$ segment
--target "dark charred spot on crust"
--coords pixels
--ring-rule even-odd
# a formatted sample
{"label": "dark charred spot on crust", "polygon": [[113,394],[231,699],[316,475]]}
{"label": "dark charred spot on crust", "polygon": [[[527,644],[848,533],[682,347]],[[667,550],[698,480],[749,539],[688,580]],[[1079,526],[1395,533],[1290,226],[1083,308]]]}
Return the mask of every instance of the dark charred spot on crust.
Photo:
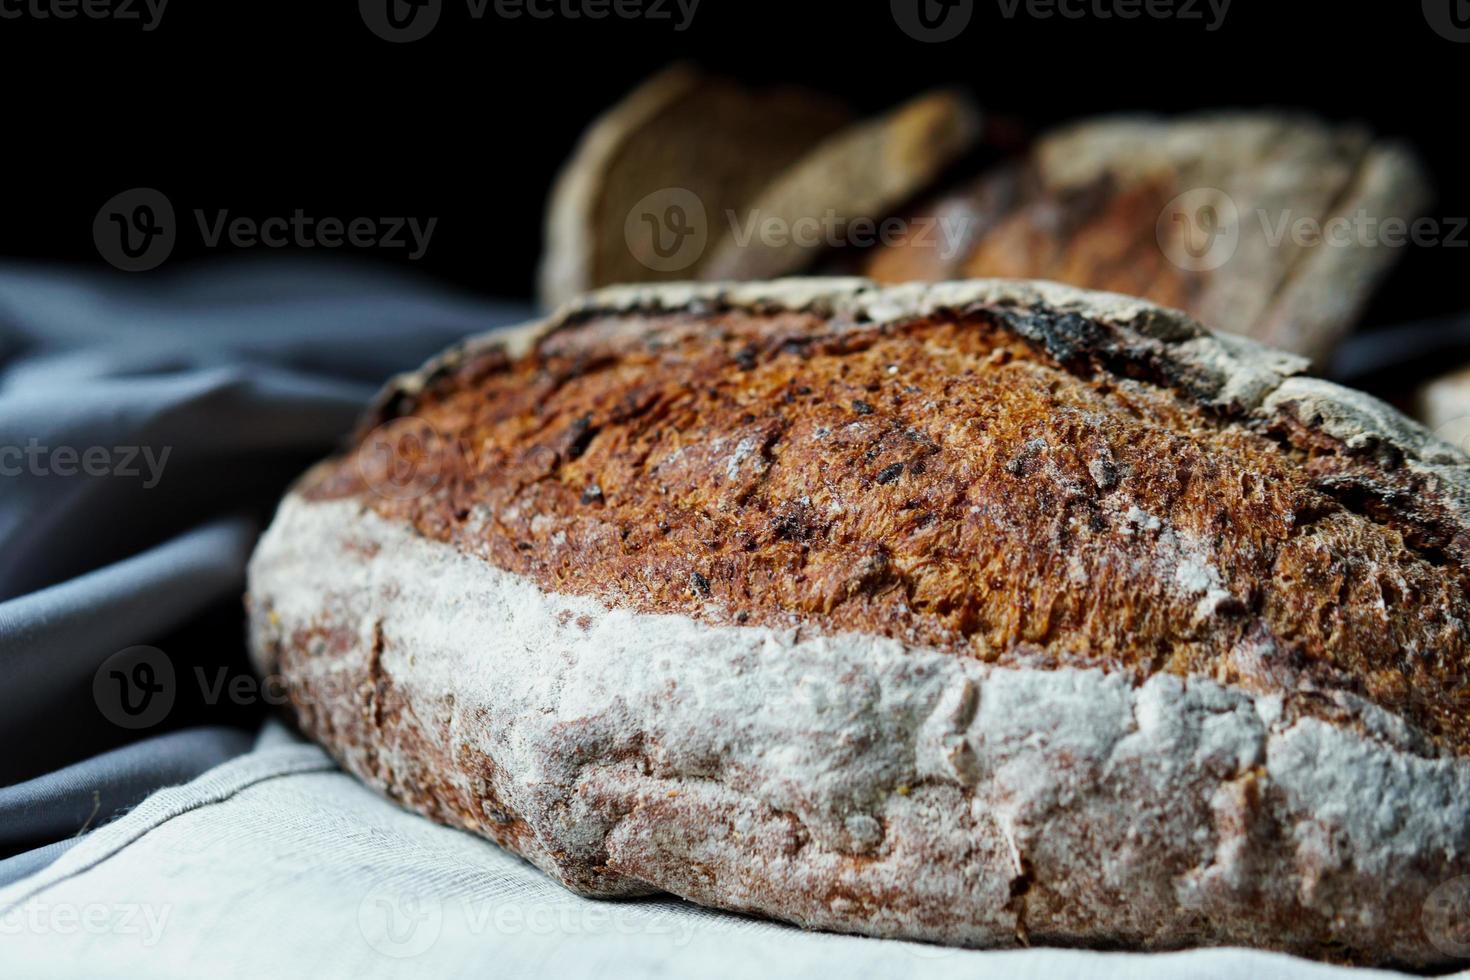
{"label": "dark charred spot on crust", "polygon": [[1143,678],[1156,671],[1218,676],[1252,689],[1350,691],[1403,715],[1443,746],[1470,752],[1465,675],[1470,657],[1470,541],[1435,492],[1385,446],[1344,448],[1301,419],[1262,427],[1206,406],[1215,385],[1173,362],[1162,342],[1068,314],[1007,310],[946,314],[880,327],[793,312],[595,315],[554,333],[522,360],[463,362],[393,408],[422,418],[462,448],[447,478],[411,501],[372,495],[353,459],[316,472],[302,492],[315,497],[357,496],[379,513],[558,592],[587,595],[650,612],[678,612],[710,621],[874,634],[1002,664],[1097,666]]}
{"label": "dark charred spot on crust", "polygon": [[569,428],[566,436],[564,454],[568,460],[576,460],[584,454],[594,438],[598,435],[600,429],[591,425],[592,415],[586,414],[575,419]]}
{"label": "dark charred spot on crust", "polygon": [[1004,311],[999,315],[1015,332],[1043,348],[1063,366],[1070,368],[1079,366],[1088,360],[1114,351],[1109,333],[1094,321],[1073,313],[1058,314],[1032,311]]}
{"label": "dark charred spot on crust", "polygon": [[771,522],[771,529],[774,537],[781,540],[800,542],[811,540],[817,533],[817,527],[810,512],[810,506],[798,502],[776,515]]}
{"label": "dark charred spot on crust", "polygon": [[891,483],[898,479],[902,474],[904,469],[904,464],[900,462],[889,465],[880,471],[875,478],[876,482],[881,485]]}
{"label": "dark charred spot on crust", "polygon": [[699,597],[708,598],[711,594],[711,583],[705,576],[696,571],[691,571],[689,577],[690,587]]}
{"label": "dark charred spot on crust", "polygon": [[1206,412],[1229,411],[1231,406],[1216,407],[1211,404],[1218,393],[1218,383],[1203,376],[1201,372],[1168,357],[1156,342],[1120,340],[1116,332],[1076,313],[1004,310],[995,314],[1017,334],[1051,356],[1063,368],[1086,378],[1101,373],[1145,381],[1178,391],[1199,403]]}
{"label": "dark charred spot on crust", "polygon": [[1038,459],[1048,448],[1046,441],[1040,438],[1036,438],[1028,441],[1006,462],[1004,468],[1006,472],[1014,476],[1025,476],[1034,469]]}

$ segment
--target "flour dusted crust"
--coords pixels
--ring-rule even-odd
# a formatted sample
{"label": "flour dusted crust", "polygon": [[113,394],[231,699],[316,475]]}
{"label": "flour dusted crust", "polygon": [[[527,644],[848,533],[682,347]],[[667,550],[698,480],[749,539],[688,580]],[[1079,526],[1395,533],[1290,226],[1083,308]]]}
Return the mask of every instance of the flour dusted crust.
{"label": "flour dusted crust", "polygon": [[[1425,929],[1425,903],[1436,888],[1470,871],[1470,755],[1349,690],[1320,688],[1306,711],[1291,683],[1243,685],[1202,675],[979,659],[896,637],[775,623],[736,625],[705,614],[697,591],[684,610],[651,612],[551,588],[379,514],[369,497],[290,495],[251,563],[251,644],[260,670],[286,677],[299,723],[357,775],[413,809],[509,846],[578,892],[611,896],[667,891],[707,904],[774,916],[812,927],[980,946],[1040,943],[1158,948],[1237,943],[1336,959],[1426,965],[1447,963],[1453,950]],[[522,349],[599,316],[678,310],[808,311],[860,327],[983,307],[1061,363],[1080,347],[1204,406],[1380,461],[1385,485],[1412,478],[1418,494],[1403,516],[1436,555],[1458,555],[1470,517],[1470,460],[1372,399],[1299,375],[1301,360],[1206,332],[1183,316],[1140,301],[1041,284],[988,281],[879,289],[861,280],[636,288],[598,293],[515,337]],[[496,347],[482,337],[389,386],[379,417]],[[1203,566],[1180,560],[1177,576],[1210,578]]]}

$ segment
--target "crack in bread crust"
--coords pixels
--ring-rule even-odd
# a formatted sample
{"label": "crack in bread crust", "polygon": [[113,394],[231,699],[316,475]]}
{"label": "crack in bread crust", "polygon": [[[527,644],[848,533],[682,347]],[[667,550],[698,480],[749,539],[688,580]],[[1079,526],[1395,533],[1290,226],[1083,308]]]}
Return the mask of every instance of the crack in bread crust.
{"label": "crack in bread crust", "polygon": [[[1177,350],[1215,340],[1189,323],[1158,318],[1128,332],[1065,304],[1025,307],[995,304],[961,313],[937,307],[921,317],[878,322],[852,312],[709,308],[692,312],[576,313],[519,359],[491,350],[449,364],[386,412],[424,420],[449,446],[433,489],[408,498],[374,496],[361,457],[321,470],[302,490],[311,498],[363,497],[381,514],[542,585],[652,612],[681,612],[709,622],[871,633],[1001,664],[1204,675],[1257,691],[1291,691],[1290,711],[1323,715],[1323,692],[1354,692],[1408,719],[1437,746],[1460,753],[1470,748],[1467,535],[1432,483],[1383,438],[1354,444],[1299,418],[1313,383],[1279,377],[1250,384]],[[1255,417],[1248,405],[1279,401],[1274,422]]]}

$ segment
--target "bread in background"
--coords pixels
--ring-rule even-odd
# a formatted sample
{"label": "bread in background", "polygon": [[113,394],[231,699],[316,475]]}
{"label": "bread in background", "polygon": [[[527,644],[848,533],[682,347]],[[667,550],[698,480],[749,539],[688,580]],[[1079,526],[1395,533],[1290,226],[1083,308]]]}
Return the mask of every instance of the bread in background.
{"label": "bread in background", "polygon": [[1212,325],[1321,361],[1351,328],[1400,250],[1377,243],[1305,244],[1292,228],[1330,228],[1334,219],[1398,219],[1407,224],[1420,216],[1429,199],[1426,179],[1412,154],[1357,127],[1331,125],[1308,116],[1275,112],[1212,112],[1172,119],[1138,116],[1106,117],[1068,125],[1043,136],[1023,159],[989,170],[967,187],[936,197],[908,217],[940,219],[964,238],[955,248],[956,232],[926,245],[915,236],[872,252],[863,271],[883,283],[974,277],[1040,278],[1133,295],[1184,310]]}
{"label": "bread in background", "polygon": [[821,95],[793,88],[751,89],[679,64],[650,79],[609,110],[588,129],[554,185],[546,220],[546,245],[539,276],[539,295],[545,306],[556,306],[591,288],[611,283],[696,278],[709,249],[697,254],[686,246],[673,262],[661,262],[656,254],[635,254],[634,245],[647,242],[646,236],[630,242],[627,227],[631,211],[645,199],[655,221],[662,221],[667,208],[684,208],[676,213],[679,223],[701,221],[686,205],[690,195],[703,205],[705,228],[726,209],[740,207],[780,173],[854,118],[846,107]]}

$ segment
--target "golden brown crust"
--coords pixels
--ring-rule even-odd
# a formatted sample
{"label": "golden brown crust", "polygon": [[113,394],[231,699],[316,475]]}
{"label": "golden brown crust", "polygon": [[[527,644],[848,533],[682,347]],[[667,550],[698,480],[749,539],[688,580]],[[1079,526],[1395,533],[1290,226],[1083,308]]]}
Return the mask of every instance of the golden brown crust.
{"label": "golden brown crust", "polygon": [[716,623],[807,625],[818,631],[872,633],[1006,664],[1206,675],[1252,690],[1293,691],[1291,711],[1326,711],[1312,691],[1351,690],[1404,717],[1441,746],[1463,754],[1470,746],[1464,675],[1469,615],[1466,535],[1427,485],[1382,445],[1349,445],[1284,407],[1270,422],[1217,403],[1185,366],[1121,342],[1095,320],[1075,314],[1042,315],[998,306],[934,313],[893,323],[839,322],[827,312],[720,308],[585,314],[543,338],[529,355],[514,358],[491,349],[446,364],[426,386],[393,399],[384,418],[415,416],[454,449],[435,458],[438,474],[418,495],[372,493],[375,462],[365,453],[317,471],[302,489],[309,498],[362,496],[381,514],[560,593],[591,595],[647,611],[676,611]]}

